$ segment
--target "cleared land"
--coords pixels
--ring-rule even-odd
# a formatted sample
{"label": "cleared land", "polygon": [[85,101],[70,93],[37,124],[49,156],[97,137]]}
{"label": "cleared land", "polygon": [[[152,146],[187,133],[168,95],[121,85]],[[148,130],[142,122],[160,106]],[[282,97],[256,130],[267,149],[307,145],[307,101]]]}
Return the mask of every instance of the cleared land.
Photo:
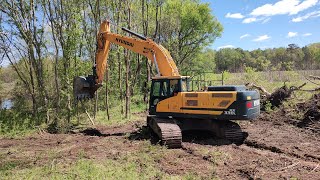
{"label": "cleared land", "polygon": [[[159,145],[157,139],[151,135],[145,126],[146,114],[135,114],[131,121],[118,117],[121,109],[114,109],[110,120],[106,120],[105,112],[100,112],[96,122],[105,125],[99,125],[89,128],[87,124],[81,129],[75,129],[68,134],[50,134],[41,130],[28,136],[11,138],[0,137],[0,179],[131,179],[320,179],[320,93],[311,97],[313,93],[296,92],[293,99],[285,103],[283,107],[263,113],[259,118],[253,121],[239,122],[243,130],[250,134],[243,145],[238,146],[216,138],[212,134],[201,132],[184,132],[183,149],[168,149]],[[281,87],[284,82],[275,82],[271,85],[265,82],[245,81],[265,85],[271,93],[277,87]],[[299,86],[305,81],[298,81],[286,83],[290,85]],[[309,83],[304,89],[314,89],[316,86]],[[81,114],[80,119],[89,123],[85,114]],[[232,85],[232,75],[227,83]]]}
{"label": "cleared land", "polygon": [[320,148],[319,133],[308,129],[295,126],[282,112],[278,111],[270,114],[262,114],[259,119],[249,122],[240,122],[241,126],[250,135],[243,144],[239,146],[214,138],[211,134],[195,132],[184,133],[183,149],[167,149],[158,145],[155,138],[149,138],[150,134],[145,126],[145,114],[140,114],[139,120],[119,126],[99,126],[83,130],[78,130],[68,134],[50,134],[43,132],[19,139],[0,138],[0,177],[4,179],[21,178],[67,178],[72,179],[103,178],[125,178],[129,179],[144,178],[166,179],[168,178],[179,179],[183,178],[188,179],[208,178],[227,179],[296,179],[316,179],[320,177]]}

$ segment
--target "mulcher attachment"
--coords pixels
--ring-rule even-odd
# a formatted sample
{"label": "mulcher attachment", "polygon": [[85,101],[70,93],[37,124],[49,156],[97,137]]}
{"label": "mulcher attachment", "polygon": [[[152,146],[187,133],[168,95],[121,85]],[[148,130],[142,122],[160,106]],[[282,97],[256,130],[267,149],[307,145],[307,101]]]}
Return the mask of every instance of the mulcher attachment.
{"label": "mulcher attachment", "polygon": [[95,77],[91,75],[90,75],[86,77],[82,76],[78,76],[74,78],[73,83],[73,90],[74,98],[77,100],[85,100],[93,98],[94,96],[95,91],[100,87],[95,84]]}

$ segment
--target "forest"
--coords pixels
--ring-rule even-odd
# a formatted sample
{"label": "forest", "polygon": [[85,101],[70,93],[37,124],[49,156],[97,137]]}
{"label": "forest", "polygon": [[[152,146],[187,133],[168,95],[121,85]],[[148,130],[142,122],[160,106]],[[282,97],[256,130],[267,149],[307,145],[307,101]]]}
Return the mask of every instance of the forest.
{"label": "forest", "polygon": [[[18,81],[14,90],[15,104],[14,110],[37,118],[36,124],[48,122],[49,118],[55,122],[60,121],[69,122],[75,113],[72,94],[72,81],[74,76],[89,74],[94,63],[95,54],[97,29],[102,20],[109,19],[120,27],[125,27],[152,39],[156,42],[163,44],[170,51],[176,62],[181,68],[189,62],[215,39],[220,36],[223,28],[210,12],[209,5],[195,1],[186,1],[178,0],[162,1],[156,0],[150,1],[30,1],[2,1],[0,6],[1,16],[1,43],[1,59],[10,62],[9,76]],[[150,79],[153,73],[150,63],[143,57],[116,46],[112,46],[109,58],[109,72],[104,91],[99,92],[97,109],[104,109],[120,105],[121,113],[128,117],[130,107],[131,97],[135,95],[145,96],[138,101],[140,102],[147,99],[147,90]],[[112,32],[129,36],[116,27],[113,27]]]}

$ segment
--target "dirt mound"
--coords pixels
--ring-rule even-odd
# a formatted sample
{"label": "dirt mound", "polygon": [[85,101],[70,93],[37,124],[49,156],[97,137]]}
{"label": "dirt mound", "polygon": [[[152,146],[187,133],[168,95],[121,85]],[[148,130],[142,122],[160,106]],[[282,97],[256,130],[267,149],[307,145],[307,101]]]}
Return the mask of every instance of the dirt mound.
{"label": "dirt mound", "polygon": [[270,121],[275,125],[283,125],[284,123],[291,124],[300,128],[302,128],[310,130],[316,133],[320,133],[320,93],[318,94],[314,94],[311,99],[308,100],[304,102],[290,105],[289,107],[285,106],[280,106],[280,108],[276,110],[269,112],[262,112],[260,116],[259,115],[259,120],[266,121]]}
{"label": "dirt mound", "polygon": [[303,128],[307,127],[313,129],[311,130],[319,131],[320,129],[320,93],[318,94],[314,94],[312,98],[309,100],[303,103],[298,104],[297,106],[297,110],[304,113],[303,119],[299,122],[297,124],[298,127],[302,127]]}
{"label": "dirt mound", "polygon": [[100,137],[105,135],[101,133],[100,130],[93,128],[88,128],[82,131],[79,131],[85,135],[92,136],[96,136]]}

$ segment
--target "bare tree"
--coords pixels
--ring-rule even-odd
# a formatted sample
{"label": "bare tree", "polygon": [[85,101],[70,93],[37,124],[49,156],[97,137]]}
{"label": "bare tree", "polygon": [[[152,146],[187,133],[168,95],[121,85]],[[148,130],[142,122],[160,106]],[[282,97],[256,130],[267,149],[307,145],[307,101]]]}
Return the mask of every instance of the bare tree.
{"label": "bare tree", "polygon": [[[3,0],[0,6],[0,10],[3,14],[4,23],[11,27],[11,28],[7,30],[10,35],[9,39],[1,36],[2,44],[5,44],[3,50],[5,53],[7,58],[14,67],[17,73],[21,75],[19,77],[27,87],[30,81],[31,87],[29,89],[31,93],[33,101],[33,113],[38,114],[37,104],[47,110],[48,108],[48,94],[44,80],[45,79],[43,63],[45,47],[44,38],[44,27],[45,23],[44,20],[37,17],[37,13],[44,15],[43,13],[35,1],[31,0],[29,1]],[[28,72],[29,77],[23,76],[22,73],[21,66],[17,65],[23,63]],[[23,59],[23,62],[18,61]],[[16,59],[18,57],[21,59]]]}

